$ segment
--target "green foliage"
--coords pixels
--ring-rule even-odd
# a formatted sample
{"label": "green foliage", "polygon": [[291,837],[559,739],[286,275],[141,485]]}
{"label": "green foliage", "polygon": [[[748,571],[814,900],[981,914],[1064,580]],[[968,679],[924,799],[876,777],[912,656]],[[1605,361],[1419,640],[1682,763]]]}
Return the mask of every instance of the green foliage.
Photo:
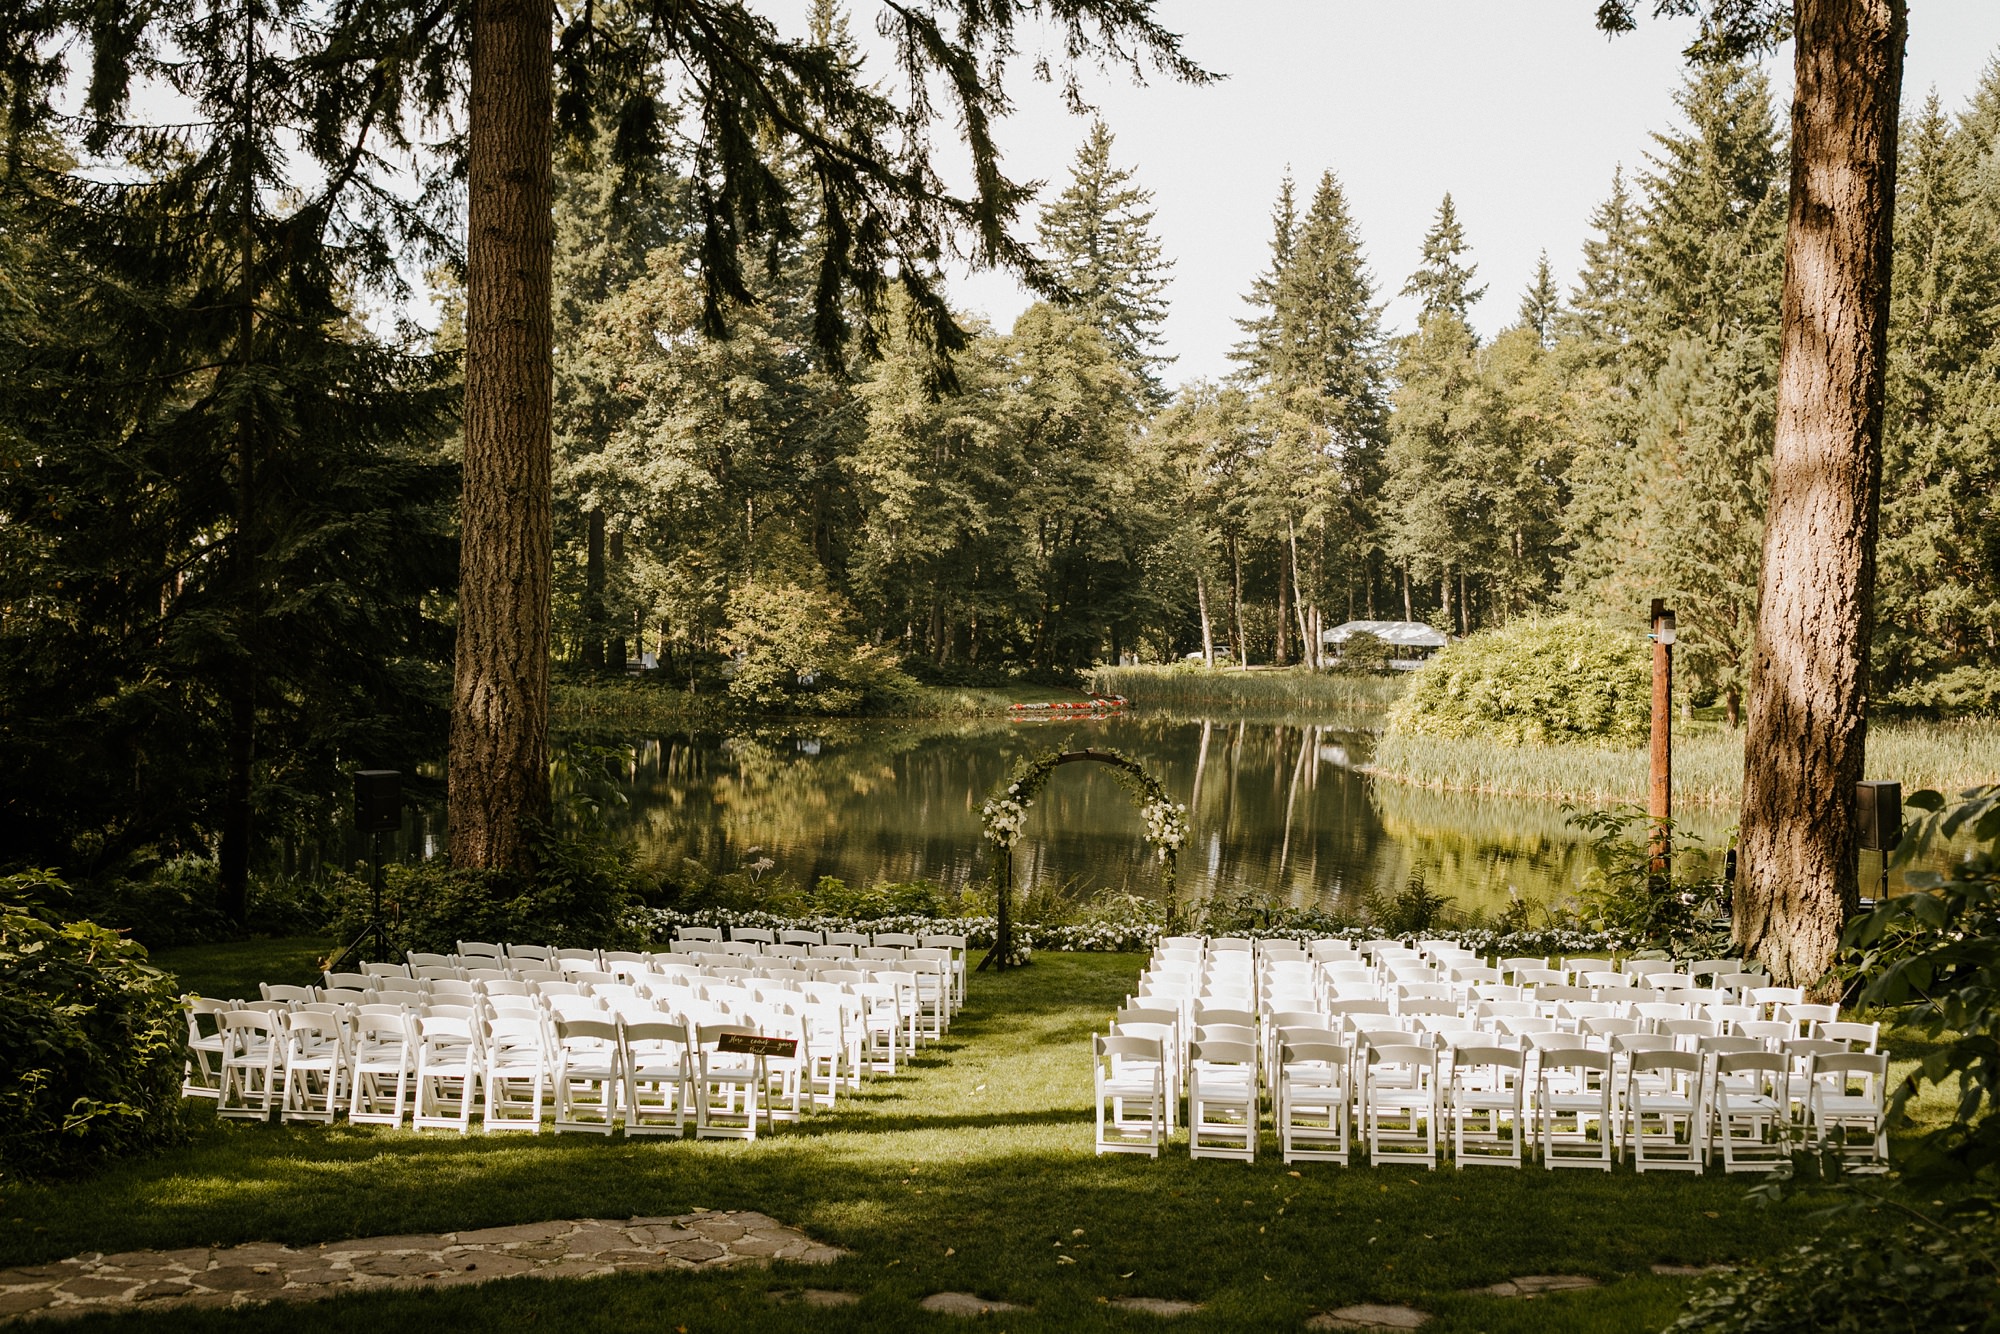
{"label": "green foliage", "polygon": [[913,696],[914,686],[881,649],[861,642],[846,628],[850,613],[843,600],[826,588],[785,581],[756,580],[738,587],[731,595],[721,645],[734,658],[728,689],[733,698],[768,710],[787,709],[802,713],[847,714]]}
{"label": "green foliage", "polygon": [[1391,712],[1390,731],[1403,736],[1481,737],[1511,745],[1588,742],[1606,745],[1633,745],[1646,736],[1650,709],[1650,656],[1641,637],[1577,615],[1529,619],[1450,643],[1421,671]]}
{"label": "green foliage", "polygon": [[[1913,1101],[1926,1086],[1959,1085],[1954,1121],[1922,1137],[1907,1170],[1951,1178],[1970,1173],[2000,1188],[2000,786],[1974,790],[1950,809],[1935,791],[1913,793],[1906,804],[1928,813],[1911,828],[1896,855],[1911,892],[1893,897],[1848,926],[1844,971],[1863,982],[1863,1003],[1895,1008],[1936,1043],[1893,1094],[1891,1115],[1906,1121]],[[1953,863],[1948,874],[1914,868],[1915,860],[1935,843],[1969,836],[1975,849]]]}
{"label": "green foliage", "polygon": [[105,1159],[171,1143],[182,1134],[182,1023],[173,978],[150,965],[144,948],[90,921],[71,919],[43,905],[68,901],[68,889],[52,873],[34,872],[0,879],[0,1180],[77,1170]]}
{"label": "green foliage", "polygon": [[1450,896],[1429,889],[1423,871],[1419,868],[1411,873],[1403,887],[1390,896],[1371,888],[1364,896],[1364,908],[1369,924],[1388,935],[1402,936],[1429,932],[1444,921],[1451,902]]}
{"label": "green foliage", "polygon": [[[1708,859],[1697,836],[1676,826],[1672,820],[1653,821],[1642,807],[1624,806],[1611,809],[1573,812],[1567,824],[1591,836],[1595,863],[1585,874],[1577,899],[1576,915],[1585,929],[1611,933],[1679,958],[1713,956],[1727,947],[1732,928],[1723,906],[1728,887],[1708,872]],[[1658,866],[1650,842],[1656,830],[1671,839],[1672,853],[1668,866]]]}
{"label": "green foliage", "polygon": [[1943,1223],[1896,1210],[1899,1223],[1876,1235],[1819,1237],[1770,1262],[1742,1265],[1695,1296],[1668,1334],[1880,1334],[1884,1331],[1991,1331],[2000,1317],[2000,1265],[1994,1253],[1996,1215],[1988,1208]]}
{"label": "green foliage", "polygon": [[[634,869],[631,850],[589,838],[542,832],[534,841],[535,867],[524,873],[456,867],[444,859],[385,867],[382,903],[392,945],[399,951],[451,952],[458,940],[541,943],[557,947],[620,948],[635,940],[627,917],[649,894],[650,884]],[[332,890],[337,913],[333,931],[343,943],[356,937],[368,921],[370,890],[365,877],[337,876]]]}
{"label": "green foliage", "polygon": [[1338,656],[1333,664],[1338,670],[1364,675],[1378,675],[1392,670],[1390,664],[1396,655],[1393,645],[1375,634],[1363,631],[1350,634],[1339,646]]}

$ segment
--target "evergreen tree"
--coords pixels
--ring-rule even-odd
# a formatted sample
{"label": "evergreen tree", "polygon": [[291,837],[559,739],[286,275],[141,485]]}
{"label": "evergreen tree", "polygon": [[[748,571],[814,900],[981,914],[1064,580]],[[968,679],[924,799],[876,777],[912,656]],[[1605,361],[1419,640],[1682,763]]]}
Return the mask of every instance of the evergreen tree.
{"label": "evergreen tree", "polygon": [[1231,359],[1239,366],[1232,378],[1251,385],[1272,378],[1279,340],[1278,291],[1283,276],[1291,261],[1298,222],[1294,184],[1289,169],[1281,181],[1280,191],[1272,213],[1272,232],[1268,266],[1254,278],[1244,301],[1256,313],[1235,321],[1246,337],[1231,349]]}
{"label": "evergreen tree", "polygon": [[1153,232],[1152,193],[1136,184],[1133,170],[1112,165],[1113,136],[1102,121],[1095,121],[1077,153],[1069,185],[1040,212],[1038,235],[1053,276],[1076,298],[1080,312],[1095,326],[1122,363],[1146,388],[1147,395],[1157,401],[1160,391],[1158,372],[1167,360],[1156,353],[1167,311],[1165,296],[1172,267]]}
{"label": "evergreen tree", "polygon": [[1565,335],[1604,349],[1621,347],[1631,339],[1642,298],[1642,282],[1637,269],[1640,219],[1625,183],[1622,167],[1615,168],[1610,195],[1596,207],[1589,222],[1594,234],[1583,243],[1584,262],[1561,325]]}
{"label": "evergreen tree", "polygon": [[1546,250],[1540,252],[1534,277],[1523,294],[1518,312],[1518,321],[1521,326],[1532,331],[1544,346],[1552,345],[1562,314],[1559,295]]}
{"label": "evergreen tree", "polygon": [[1469,325],[1470,307],[1483,297],[1487,288],[1472,286],[1477,266],[1466,261],[1470,252],[1450,194],[1444,194],[1434,223],[1423,239],[1420,263],[1403,288],[1403,294],[1419,299],[1419,323],[1441,312],[1448,312]]}
{"label": "evergreen tree", "polygon": [[[1692,334],[1718,347],[1742,333],[1776,338],[1785,218],[1785,161],[1770,101],[1768,80],[1759,67],[1739,61],[1697,66],[1674,99],[1688,123],[1682,132],[1652,136],[1659,151],[1647,157],[1652,169],[1640,178],[1645,194],[1636,267],[1647,294],[1639,334],[1649,368],[1660,364],[1675,338]],[[1775,376],[1775,340],[1771,365]]]}
{"label": "evergreen tree", "polygon": [[1934,713],[2000,708],[2000,655],[1994,643],[2000,620],[2000,524],[1994,523],[1990,500],[2000,477],[2000,227],[2000,171],[1994,170],[1993,132],[2000,107],[2000,64],[1991,65],[1960,127],[1952,127],[1933,94],[1901,133],[1890,368],[1887,397],[1874,659],[1877,698],[1892,705]]}

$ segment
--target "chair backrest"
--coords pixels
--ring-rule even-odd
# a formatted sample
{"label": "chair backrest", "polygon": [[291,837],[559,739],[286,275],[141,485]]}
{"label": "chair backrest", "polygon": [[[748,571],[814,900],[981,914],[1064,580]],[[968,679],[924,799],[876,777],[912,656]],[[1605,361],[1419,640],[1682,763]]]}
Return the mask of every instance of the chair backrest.
{"label": "chair backrest", "polygon": [[1158,1039],[1136,1035],[1115,1034],[1111,1035],[1093,1035],[1093,1054],[1100,1059],[1127,1059],[1161,1064],[1164,1060],[1164,1046]]}
{"label": "chair backrest", "polygon": [[1837,1077],[1844,1088],[1856,1078],[1867,1081],[1872,1089],[1879,1092],[1887,1078],[1888,1058],[1887,1053],[1873,1054],[1850,1052],[1832,1054],[1816,1057],[1811,1065],[1811,1076],[1816,1083],[1829,1076]]}
{"label": "chair backrest", "polygon": [[360,989],[327,987],[317,989],[317,1000],[324,1002],[332,1002],[356,1005],[367,1003],[368,992]]}
{"label": "chair backrest", "polygon": [[1253,1042],[1222,1039],[1197,1041],[1190,1046],[1190,1058],[1192,1062],[1209,1065],[1226,1065],[1255,1066],[1257,1059],[1257,1048]]}
{"label": "chair backrest", "polygon": [[1874,1022],[1841,1021],[1821,1024],[1816,1031],[1818,1037],[1850,1045],[1859,1043],[1863,1052],[1874,1053],[1878,1044],[1879,1024]]}
{"label": "chair backrest", "polygon": [[510,961],[521,962],[546,963],[551,959],[553,951],[549,946],[520,945],[508,944],[507,955]]}
{"label": "chair backrest", "polygon": [[411,951],[406,954],[406,961],[412,968],[422,966],[457,967],[459,961],[457,956],[430,952]]}
{"label": "chair backrest", "polygon": [[847,945],[859,948],[871,946],[873,942],[868,933],[852,932],[828,931],[825,942],[829,945]]}
{"label": "chair backrest", "polygon": [[[1673,1037],[1664,1034],[1642,1033],[1626,1033],[1612,1036],[1611,1045],[1613,1051],[1626,1053],[1668,1051],[1679,1050]],[[1691,1052],[1684,1054],[1695,1055]]]}
{"label": "chair backrest", "polygon": [[1696,1048],[1703,1055],[1719,1057],[1738,1055],[1771,1055],[1759,1039],[1730,1035],[1700,1037],[1697,1041]]}
{"label": "chair backrest", "polygon": [[736,926],[729,929],[729,940],[736,942],[753,942],[763,944],[777,943],[774,929]]}
{"label": "chair backrest", "polygon": [[437,998],[455,997],[470,998],[480,993],[481,988],[469,981],[444,978],[430,979],[430,994]]}
{"label": "chair backrest", "polygon": [[1779,1054],[1761,1050],[1754,1051],[1720,1052],[1715,1055],[1715,1067],[1719,1075],[1727,1076],[1750,1074],[1761,1074],[1780,1079],[1786,1074],[1789,1068],[1786,1058]]}
{"label": "chair backrest", "polygon": [[1384,1065],[1435,1070],[1437,1062],[1437,1053],[1432,1047],[1409,1044],[1389,1044],[1377,1045],[1371,1043],[1367,1049],[1367,1061],[1370,1066]]}
{"label": "chair backrest", "polygon": [[1630,976],[1646,976],[1658,974],[1673,974],[1676,970],[1676,964],[1670,960],[1655,960],[1629,959],[1624,962],[1623,971]]}
{"label": "chair backrest", "polygon": [[1605,1073],[1610,1071],[1612,1062],[1609,1053],[1586,1047],[1550,1047],[1542,1049],[1540,1067],[1545,1078],[1551,1070],[1576,1069]]}
{"label": "chair backrest", "polygon": [[852,943],[827,943],[809,947],[810,957],[817,959],[851,960],[856,958],[856,946]]}
{"label": "chair backrest", "polygon": [[1525,1063],[1523,1053],[1513,1048],[1481,1044],[1453,1044],[1455,1075],[1477,1067],[1497,1067],[1520,1071]]}
{"label": "chair backrest", "polygon": [[1328,1067],[1336,1071],[1343,1071],[1350,1065],[1352,1057],[1349,1048],[1336,1042],[1318,1041],[1288,1041],[1281,1042],[1279,1058],[1281,1066],[1311,1065]]}
{"label": "chair backrest", "polygon": [[1702,1061],[1698,1054],[1670,1049],[1631,1050],[1629,1070],[1632,1075],[1654,1072],[1676,1072],[1691,1075],[1699,1075]]}
{"label": "chair backrest", "polygon": [[263,999],[295,1004],[309,1002],[315,999],[313,988],[293,985],[259,983]]}
{"label": "chair backrest", "polygon": [[1428,1016],[1450,1016],[1459,1014],[1459,1007],[1455,1001],[1444,998],[1415,997],[1402,999],[1397,1005],[1398,1013],[1405,1015]]}
{"label": "chair backrest", "polygon": [[615,1042],[619,1037],[619,1023],[613,1017],[558,1016],[553,1020],[558,1046],[566,1046]]}
{"label": "chair backrest", "polygon": [[1694,980],[1689,974],[1667,971],[1643,975],[1643,981],[1657,991],[1664,992],[1676,992],[1694,989]]}
{"label": "chair backrest", "polygon": [[699,941],[718,942],[724,939],[723,932],[717,928],[693,926],[681,926],[676,928],[674,939],[682,941]]}
{"label": "chair backrest", "polygon": [[1192,1020],[1198,1026],[1226,1024],[1240,1025],[1255,1029],[1260,1021],[1257,1013],[1251,1010],[1217,1006],[1208,1006],[1198,1003],[1193,1007]]}
{"label": "chair backrest", "polygon": [[501,944],[486,942],[460,940],[456,942],[456,952],[463,959],[478,957],[498,959],[506,957],[506,950]]}
{"label": "chair backrest", "polygon": [[543,1026],[537,1017],[517,1015],[498,1015],[490,1021],[487,1031],[488,1045],[496,1049],[532,1049],[539,1051],[543,1049],[545,1035]]}

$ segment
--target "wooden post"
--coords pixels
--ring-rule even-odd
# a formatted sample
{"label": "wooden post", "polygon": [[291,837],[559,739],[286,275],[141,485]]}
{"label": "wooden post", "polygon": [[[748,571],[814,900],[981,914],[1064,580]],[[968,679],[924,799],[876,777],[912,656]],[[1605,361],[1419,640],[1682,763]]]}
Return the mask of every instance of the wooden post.
{"label": "wooden post", "polygon": [[1671,854],[1671,780],[1672,630],[1673,614],[1662,599],[1652,599],[1650,617],[1653,652],[1648,811],[1652,870],[1657,876],[1669,873]]}

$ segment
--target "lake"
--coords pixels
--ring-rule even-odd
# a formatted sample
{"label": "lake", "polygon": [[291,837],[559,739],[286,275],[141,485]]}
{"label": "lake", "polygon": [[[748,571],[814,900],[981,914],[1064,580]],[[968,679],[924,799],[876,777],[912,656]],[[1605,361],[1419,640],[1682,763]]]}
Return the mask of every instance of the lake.
{"label": "lake", "polygon": [[[1590,851],[1555,803],[1442,794],[1376,781],[1362,772],[1382,715],[1373,712],[1313,721],[1133,713],[1100,718],[1021,723],[1004,719],[792,722],[636,738],[621,778],[626,804],[612,815],[650,865],[675,865],[685,857],[722,872],[769,859],[770,871],[806,884],[828,874],[854,884],[927,878],[954,889],[991,875],[991,846],[982,839],[978,809],[1019,759],[1056,748],[1112,747],[1143,761],[1188,808],[1191,832],[1179,863],[1181,895],[1194,900],[1218,891],[1276,905],[1354,908],[1369,890],[1394,892],[1414,873],[1464,906],[1496,911],[1515,893],[1541,903],[1570,894],[1590,862]],[[1159,890],[1159,862],[1142,841],[1138,816],[1123,788],[1099,765],[1058,769],[1031,810],[1016,856],[1018,881],[1082,892],[1105,888],[1150,895]],[[1733,812],[1696,812],[1685,826],[1718,846]]]}

